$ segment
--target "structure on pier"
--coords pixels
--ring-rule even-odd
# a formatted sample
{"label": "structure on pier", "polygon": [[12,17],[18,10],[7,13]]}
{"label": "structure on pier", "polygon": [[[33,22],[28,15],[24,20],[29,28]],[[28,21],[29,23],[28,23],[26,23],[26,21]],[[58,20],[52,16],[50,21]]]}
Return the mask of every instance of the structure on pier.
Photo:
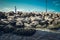
{"label": "structure on pier", "polygon": [[17,11],[17,9],[15,5],[15,14]]}

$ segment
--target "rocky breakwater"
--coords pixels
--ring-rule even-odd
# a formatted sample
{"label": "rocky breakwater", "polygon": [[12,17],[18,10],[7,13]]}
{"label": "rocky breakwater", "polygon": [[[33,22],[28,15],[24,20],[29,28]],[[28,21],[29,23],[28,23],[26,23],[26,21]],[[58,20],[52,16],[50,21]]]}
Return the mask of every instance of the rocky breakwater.
{"label": "rocky breakwater", "polygon": [[[59,16],[60,14],[55,14],[55,13],[34,13],[34,12],[30,12],[29,14],[28,12],[17,12],[16,14],[14,12],[8,12],[8,13],[5,13],[5,12],[0,12],[1,15],[1,17],[0,17],[0,31],[6,32],[5,33],[14,33],[14,34],[19,34],[19,35],[31,35],[31,34],[34,34],[36,32],[36,28],[48,28],[48,29],[56,29],[57,28],[57,29],[60,28],[60,25],[59,24],[60,24],[60,16]],[[58,27],[56,25],[59,25]],[[7,15],[8,14],[8,15]],[[4,17],[3,16],[4,16]],[[2,17],[3,17],[3,18]]]}

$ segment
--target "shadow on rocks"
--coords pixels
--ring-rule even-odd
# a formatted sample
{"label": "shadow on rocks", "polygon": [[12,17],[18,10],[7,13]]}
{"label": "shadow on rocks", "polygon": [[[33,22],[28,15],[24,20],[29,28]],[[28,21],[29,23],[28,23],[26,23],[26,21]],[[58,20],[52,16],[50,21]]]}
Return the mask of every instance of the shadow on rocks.
{"label": "shadow on rocks", "polygon": [[22,29],[15,31],[12,33],[20,36],[31,36],[35,34],[36,30],[31,29],[29,30]]}
{"label": "shadow on rocks", "polygon": [[29,30],[22,29],[18,30],[12,30],[14,29],[6,30],[8,29],[1,31],[0,32],[0,36],[4,34],[11,34],[9,33],[14,34],[20,36],[31,36],[35,34],[36,30],[31,29]]}

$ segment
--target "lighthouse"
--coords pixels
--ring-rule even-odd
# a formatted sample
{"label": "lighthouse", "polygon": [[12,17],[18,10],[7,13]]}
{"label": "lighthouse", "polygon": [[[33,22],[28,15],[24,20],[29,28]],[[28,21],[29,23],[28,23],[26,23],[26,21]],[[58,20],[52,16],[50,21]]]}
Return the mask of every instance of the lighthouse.
{"label": "lighthouse", "polygon": [[15,5],[15,14],[17,11],[17,9]]}

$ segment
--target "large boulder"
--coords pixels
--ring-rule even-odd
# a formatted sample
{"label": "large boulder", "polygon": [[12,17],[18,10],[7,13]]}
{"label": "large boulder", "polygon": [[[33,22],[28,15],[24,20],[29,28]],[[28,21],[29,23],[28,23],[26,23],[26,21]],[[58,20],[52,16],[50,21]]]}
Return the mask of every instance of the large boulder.
{"label": "large boulder", "polygon": [[45,20],[41,20],[39,23],[41,26],[45,28],[46,27],[50,24],[47,23],[49,22]]}
{"label": "large boulder", "polygon": [[10,20],[9,23],[10,25],[15,26],[16,25],[16,21],[14,20]]}
{"label": "large boulder", "polygon": [[30,24],[26,23],[24,23],[25,28],[24,26],[24,28],[29,29],[27,28],[32,28],[32,26]]}
{"label": "large boulder", "polygon": [[4,19],[8,17],[7,16],[6,17],[4,12],[0,12],[0,19]]}
{"label": "large boulder", "polygon": [[27,17],[26,13],[22,13],[21,16],[22,17]]}
{"label": "large boulder", "polygon": [[18,21],[17,23],[16,21],[16,27],[23,28],[24,26],[23,22],[22,21]]}
{"label": "large boulder", "polygon": [[36,28],[42,28],[42,26],[38,24],[37,26],[36,24]]}
{"label": "large boulder", "polygon": [[31,21],[33,22],[29,24],[34,28],[36,27],[37,24],[38,26],[39,22],[37,21]]}
{"label": "large boulder", "polygon": [[22,22],[25,23],[31,23],[31,19],[27,17],[23,19]]}
{"label": "large boulder", "polygon": [[35,21],[41,21],[42,19],[39,15],[38,17],[36,16],[34,20]]}

